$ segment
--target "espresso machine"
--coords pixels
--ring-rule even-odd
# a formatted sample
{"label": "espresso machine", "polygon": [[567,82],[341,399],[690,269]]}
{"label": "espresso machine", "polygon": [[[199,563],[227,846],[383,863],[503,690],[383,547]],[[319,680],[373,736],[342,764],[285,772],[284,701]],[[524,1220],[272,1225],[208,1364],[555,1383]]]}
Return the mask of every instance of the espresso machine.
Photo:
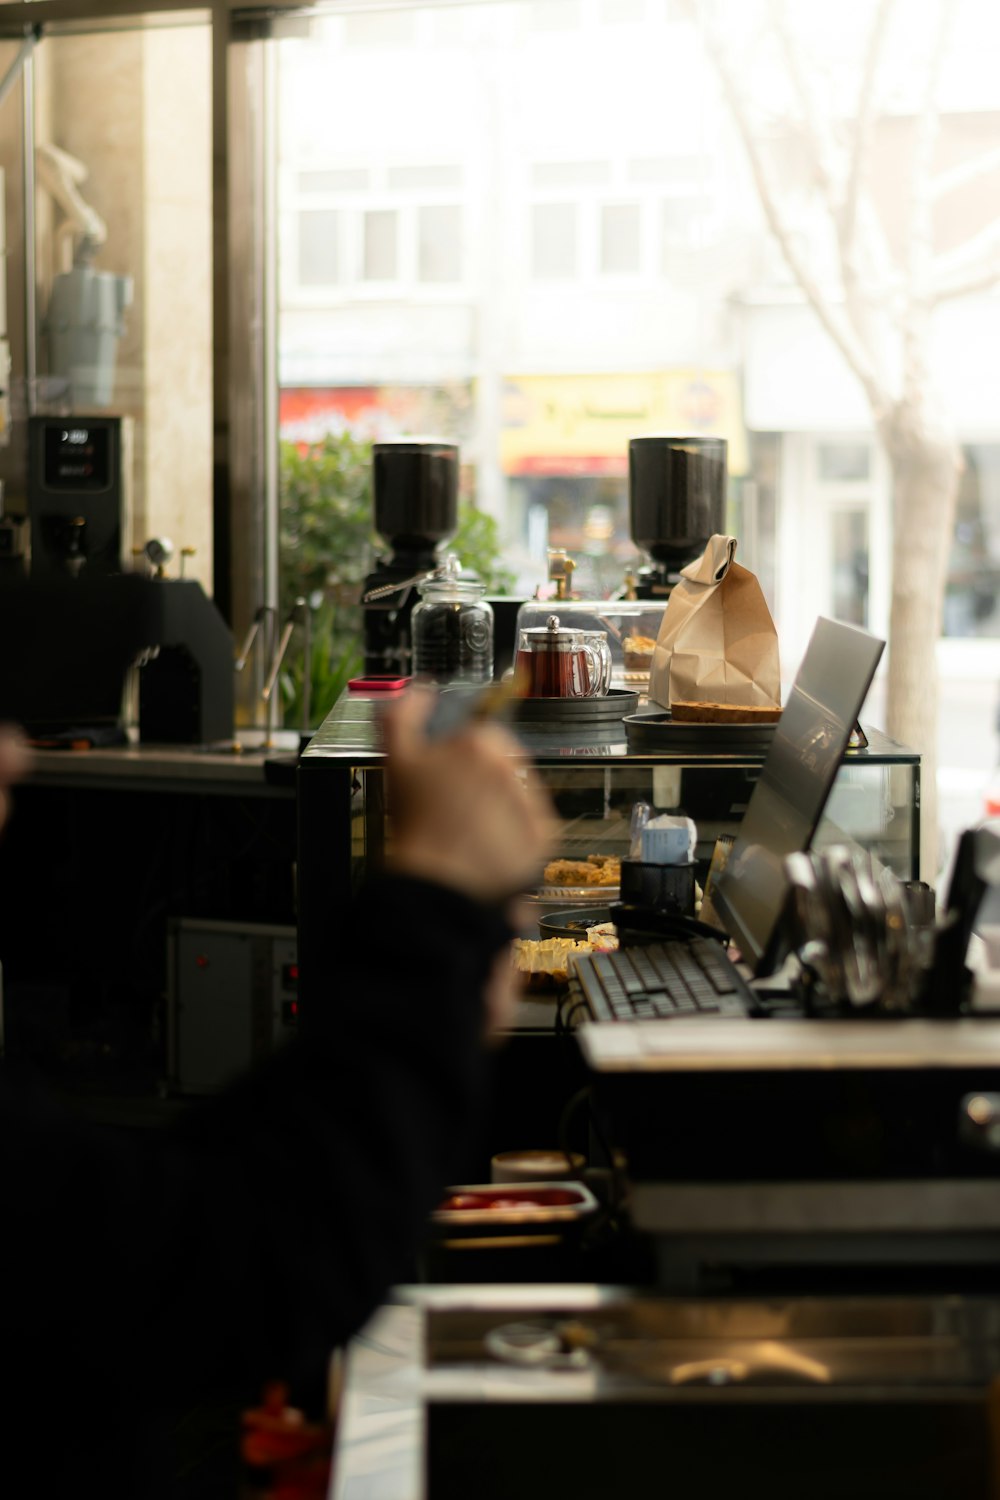
{"label": "espresso machine", "polygon": [[458,525],[459,447],[441,439],[410,437],[374,443],[372,453],[374,528],[392,550],[387,556],[379,555],[363,586],[365,673],[408,676],[412,672],[410,618],[418,597],[415,584],[439,565],[442,546],[454,535]]}
{"label": "espresso machine", "polygon": [[629,443],[629,499],[631,536],[636,546],[649,556],[650,561],[639,569],[634,586],[635,598],[667,600],[681,569],[699,556],[713,535],[725,532],[727,473],[727,445],[724,438],[652,435],[633,438]]}
{"label": "espresso machine", "polygon": [[115,743],[125,738],[125,720],[137,710],[140,740],[182,744],[224,742],[232,739],[234,716],[233,641],[227,622],[196,580],[164,576],[173,548],[166,539],[150,539],[140,553],[154,577],[137,570],[131,546],[133,432],[131,419],[118,415],[31,416],[28,422],[28,525],[30,529],[30,566],[4,576],[0,596],[0,697],[7,715],[23,723],[34,737],[64,742]]}
{"label": "espresso machine", "polygon": [[28,504],[32,577],[62,580],[111,576],[123,572],[131,563],[132,467],[133,437],[131,420],[121,416],[75,415],[70,417],[34,416],[28,420]]}

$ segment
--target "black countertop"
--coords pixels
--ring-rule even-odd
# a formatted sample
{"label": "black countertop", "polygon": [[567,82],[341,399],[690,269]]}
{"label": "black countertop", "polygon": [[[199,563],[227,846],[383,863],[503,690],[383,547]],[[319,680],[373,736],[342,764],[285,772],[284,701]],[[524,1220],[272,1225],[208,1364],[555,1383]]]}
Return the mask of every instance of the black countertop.
{"label": "black countertop", "polygon": [[[642,762],[682,763],[686,765],[761,765],[766,755],[767,739],[753,745],[741,736],[713,735],[709,746],[703,736],[693,743],[687,731],[694,727],[725,731],[729,726],[702,726],[676,725],[676,743],[668,733],[661,748],[631,750],[624,723],[593,727],[581,722],[580,726],[551,727],[513,721],[510,726],[526,752],[536,763],[601,761],[607,763]],[[348,690],[342,695],[303,752],[300,766],[309,770],[327,762],[378,763],[384,758],[378,721],[386,706],[398,698],[399,692],[362,692]],[[851,763],[918,765],[919,753],[903,746],[879,730],[863,725],[869,743],[866,749],[849,750],[844,758]],[[648,712],[663,713],[656,705],[642,704]]]}

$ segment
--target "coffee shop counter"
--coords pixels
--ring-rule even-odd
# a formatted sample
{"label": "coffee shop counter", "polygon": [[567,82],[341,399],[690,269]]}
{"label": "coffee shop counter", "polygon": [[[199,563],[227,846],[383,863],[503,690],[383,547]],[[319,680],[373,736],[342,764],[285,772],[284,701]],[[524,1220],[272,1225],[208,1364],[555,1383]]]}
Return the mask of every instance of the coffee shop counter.
{"label": "coffee shop counter", "polygon": [[41,786],[154,791],[196,791],[200,788],[220,796],[228,791],[242,796],[294,794],[294,770],[301,737],[296,732],[278,731],[266,739],[261,730],[239,731],[231,741],[208,744],[141,744],[134,732],[125,743],[107,746],[86,744],[33,748],[29,780]]}
{"label": "coffee shop counter", "polygon": [[550,1500],[554,1495],[593,1500],[617,1493],[636,1500],[669,1494],[768,1496],[768,1500],[839,1500],[846,1492],[870,1500],[983,1500],[991,1493],[992,1452],[1000,1429],[993,1376],[1000,1367],[1000,1302],[994,1297],[909,1296],[669,1298],[583,1284],[409,1288],[380,1310],[347,1352],[334,1455],[331,1500],[510,1500]]}
{"label": "coffee shop counter", "polygon": [[[560,858],[585,860],[592,853],[621,856],[629,851],[631,808],[638,800],[662,810],[682,806],[698,827],[698,863],[706,870],[718,837],[736,831],[767,751],[774,726],[678,725],[652,740],[637,733],[624,714],[597,722],[586,717],[594,700],[576,700],[582,707],[578,721],[566,716],[559,724],[525,719],[536,708],[513,704],[510,727],[551,792],[561,820]],[[390,833],[379,717],[398,694],[346,691],[301,754],[298,771],[300,953],[304,1001],[312,1004],[311,982],[321,987],[336,960],[334,913],[343,912],[368,869],[381,862]],[[850,838],[870,850],[901,879],[916,879],[919,844],[919,756],[865,723],[867,747],[847,752],[831,797],[827,824],[819,830],[819,843]],[[603,905],[616,898],[617,891],[597,886],[593,889],[536,891],[537,916],[556,910]],[[631,693],[632,711],[642,712],[642,701]]]}
{"label": "coffee shop counter", "polygon": [[[180,1008],[179,956],[196,933],[216,944],[215,975],[243,973],[224,966],[272,942],[295,942],[297,735],[266,748],[252,737],[240,738],[244,748],[146,743],[35,750],[31,771],[12,794],[12,814],[0,845],[0,876],[5,912],[3,954],[6,1043],[10,1055],[25,1056],[67,1088],[117,1109],[119,1100],[135,1100],[138,1110],[175,1087],[170,1048],[172,1020]],[[201,1047],[213,1080],[248,1060],[240,1023],[215,1019],[237,1015],[234,1004],[206,1011]],[[258,994],[247,982],[240,994]]]}

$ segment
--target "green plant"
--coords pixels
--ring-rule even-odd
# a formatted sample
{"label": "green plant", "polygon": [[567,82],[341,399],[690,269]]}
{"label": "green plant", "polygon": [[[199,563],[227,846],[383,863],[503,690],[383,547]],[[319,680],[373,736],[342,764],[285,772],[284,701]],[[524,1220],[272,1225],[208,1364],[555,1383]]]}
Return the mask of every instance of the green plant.
{"label": "green plant", "polygon": [[[302,449],[288,441],[280,445],[279,604],[284,616],[298,597],[311,598],[318,593],[336,607],[350,610],[358,607],[361,582],[370,568],[376,539],[372,524],[371,444],[348,433],[328,434],[321,442]],[[356,636],[361,619],[357,615],[343,624]]]}
{"label": "green plant", "polygon": [[[309,708],[307,728],[313,728],[320,723],[336,702],[351,677],[359,673],[364,662],[360,636],[346,637],[337,627],[337,613],[329,602],[324,602],[313,612]],[[285,725],[301,729],[303,725],[303,698],[304,654],[294,656],[287,671],[281,675],[281,691]]]}
{"label": "green plant", "polygon": [[485,584],[488,594],[502,595],[509,592],[515,581],[515,574],[503,564],[500,554],[499,529],[495,518],[479,510],[471,502],[458,505],[458,530],[446,549],[457,554],[463,567],[474,570]]}
{"label": "green plant", "polygon": [[[371,442],[346,432],[326,435],[321,442],[302,448],[288,441],[280,444],[279,541],[279,608],[285,620],[298,598],[305,598],[313,609],[310,717],[312,728],[321,721],[363,662],[362,586],[379,543],[373,528]],[[490,593],[503,594],[511,588],[515,577],[501,562],[497,521],[467,502],[459,505],[457,533],[447,547],[482,578]],[[292,657],[280,681],[285,723],[299,728],[302,718],[303,663],[301,654]]]}
{"label": "green plant", "polygon": [[[363,581],[371,566],[376,540],[372,525],[371,444],[348,433],[327,434],[322,441],[303,449],[290,442],[280,443],[279,506],[279,609],[284,620],[299,597],[306,599],[313,612],[309,728],[319,723],[362,662],[362,613],[359,600]],[[280,682],[285,722],[299,728],[302,720],[303,661],[301,655],[292,658]]]}

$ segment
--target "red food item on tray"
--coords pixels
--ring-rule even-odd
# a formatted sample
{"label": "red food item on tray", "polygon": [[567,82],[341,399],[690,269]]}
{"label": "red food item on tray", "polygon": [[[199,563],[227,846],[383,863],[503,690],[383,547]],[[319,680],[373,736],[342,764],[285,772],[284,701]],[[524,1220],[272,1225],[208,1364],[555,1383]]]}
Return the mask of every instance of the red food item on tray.
{"label": "red food item on tray", "polygon": [[574,1206],[580,1204],[580,1195],[567,1188],[523,1188],[499,1187],[493,1190],[452,1194],[439,1205],[439,1211],[486,1210],[516,1210],[520,1209]]}

